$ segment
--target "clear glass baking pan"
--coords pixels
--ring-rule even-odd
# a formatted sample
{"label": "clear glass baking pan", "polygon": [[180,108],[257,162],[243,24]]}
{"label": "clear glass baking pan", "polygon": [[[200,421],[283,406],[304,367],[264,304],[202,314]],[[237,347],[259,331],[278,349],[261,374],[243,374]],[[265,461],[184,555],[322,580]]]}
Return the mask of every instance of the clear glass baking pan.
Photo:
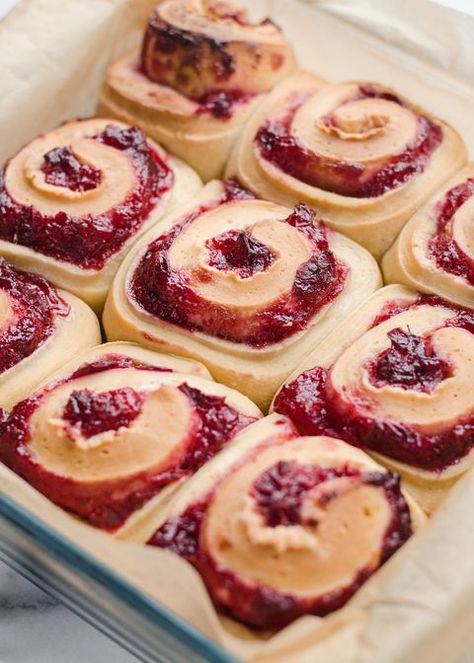
{"label": "clear glass baking pan", "polygon": [[0,495],[0,559],[12,568],[59,600],[79,616],[101,631],[143,661],[153,663],[209,662],[218,663],[235,663],[237,659],[225,651],[167,608],[118,576],[93,556],[81,549],[5,495]]}
{"label": "clear glass baking pan", "polygon": [[[465,112],[468,99],[472,99],[472,58],[459,58],[457,52],[423,29],[423,21],[413,21],[413,11],[418,3],[377,2],[377,14],[366,0],[355,0],[342,3],[329,0],[249,0],[245,3],[269,13],[282,25],[295,46],[302,65],[329,79],[386,79],[401,92],[440,113],[460,130],[472,151],[474,147],[471,115]],[[0,559],[63,603],[73,611],[143,661],[172,663],[206,661],[228,663],[238,660],[167,608],[118,575],[92,555],[77,546],[7,496],[0,493]],[[63,83],[58,76],[54,86],[49,86],[44,69],[35,71],[33,81],[48,85],[48,103],[42,104],[40,114],[32,103],[28,108],[26,91],[29,83],[25,71],[21,70],[22,82],[17,97],[9,99],[7,113],[12,130],[0,141],[0,162],[34,134],[67,118],[92,114],[95,103],[94,92],[80,90],[83,72],[78,65],[72,76],[74,90],[63,96]],[[90,33],[101,31],[104,36],[101,52],[103,58],[94,74],[94,85],[99,86],[108,59],[117,57],[118,53],[110,48],[111,30],[115,29],[108,6],[124,4],[151,6],[150,0],[98,0]],[[67,44],[63,38],[65,52],[63,67],[69,66],[72,56],[82,57],[82,51],[71,52],[79,46],[87,50],[87,42]],[[471,48],[473,19],[465,16],[466,40],[458,39],[465,50]],[[334,57],[334,43],[351,51],[351,58]],[[25,1],[23,11],[42,11],[34,2]],[[73,0],[55,1],[55,12],[63,5],[73,9]],[[37,34],[36,47],[54,36]],[[302,22],[293,20],[304,11],[309,20]],[[391,29],[394,24],[407,26],[407,31]],[[1,66],[2,80],[12,73]],[[448,30],[452,20],[447,13],[444,27]],[[7,109],[7,98],[5,94],[1,102]],[[470,9],[472,0],[466,0],[466,9]],[[444,72],[456,74],[456,81]],[[5,112],[0,109],[0,115],[5,121]],[[128,41],[122,48],[130,48]]]}

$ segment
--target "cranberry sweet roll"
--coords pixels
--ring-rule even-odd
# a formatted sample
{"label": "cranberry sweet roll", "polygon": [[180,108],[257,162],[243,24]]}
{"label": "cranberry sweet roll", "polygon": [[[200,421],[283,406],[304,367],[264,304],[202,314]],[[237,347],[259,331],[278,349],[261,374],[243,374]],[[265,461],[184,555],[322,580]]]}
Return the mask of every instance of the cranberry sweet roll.
{"label": "cranberry sweet roll", "polygon": [[104,313],[104,324],[109,340],[126,339],[203,361],[217,380],[242,391],[262,407],[267,407],[280,383],[332,328],[380,285],[380,274],[375,261],[362,247],[316,222],[315,215],[306,205],[298,205],[293,210],[265,201],[255,199],[233,181],[221,182],[215,181],[208,184],[186,209],[168,219],[168,225],[148,234],[127,258],[117,276],[108,297]]}
{"label": "cranberry sweet roll", "polygon": [[232,445],[213,460],[173,498],[159,517],[156,531],[147,543],[172,551],[190,562],[200,573],[217,608],[224,614],[255,628],[279,629],[304,614],[325,615],[343,606],[359,588],[411,535],[413,530],[424,519],[421,511],[401,490],[399,476],[383,468],[361,451],[339,440],[328,437],[299,437],[291,422],[284,417],[271,415],[242,432]]}
{"label": "cranberry sweet roll", "polygon": [[0,446],[0,457],[5,464],[54,502],[97,527],[125,538],[132,529],[145,527],[148,514],[161,503],[178,484],[192,474],[228,443],[238,432],[261,416],[255,405],[239,393],[213,382],[205,368],[194,362],[156,353],[130,344],[117,343],[100,346],[81,356],[34,394],[17,405],[3,424]]}
{"label": "cranberry sweet roll", "polygon": [[96,309],[102,308],[107,290],[124,255],[138,237],[177,205],[187,202],[200,188],[200,180],[192,169],[168,154],[156,144],[148,140],[139,129],[109,120],[97,119],[67,123],[47,134],[40,136],[21,149],[5,166],[0,176],[0,253],[16,265],[39,273],[55,284],[78,295]]}
{"label": "cranberry sweet roll", "polygon": [[384,86],[368,83],[343,83],[325,86],[311,74],[302,72],[281,83],[252,117],[244,129],[234,150],[227,169],[227,176],[236,176],[246,186],[262,197],[284,204],[292,204],[301,200],[318,210],[333,228],[359,242],[378,258],[388,249],[404,224],[423,201],[464,164],[467,158],[466,150],[459,135],[446,124]]}
{"label": "cranberry sweet roll", "polygon": [[462,306],[474,307],[474,165],[471,164],[460,172],[417,213],[404,228],[396,242],[384,257],[382,264],[385,278],[388,283],[403,283],[425,292],[439,295]]}
{"label": "cranberry sweet roll", "polygon": [[100,342],[100,329],[96,316],[86,304],[71,294],[55,288],[39,275],[15,269],[0,257],[0,408],[10,409],[15,403],[24,398],[44,379],[76,354]]}
{"label": "cranberry sweet roll", "polygon": [[261,99],[275,84],[294,71],[296,64],[292,49],[277,26],[268,20],[255,24],[250,22],[244,9],[235,4],[218,0],[164,0],[153,10],[145,33],[140,55],[134,54],[118,62],[109,69],[99,105],[99,113],[139,125],[150,135],[194,167],[205,180],[220,176],[236,137],[242,126]]}
{"label": "cranberry sweet roll", "polygon": [[318,347],[281,389],[274,402],[274,410],[290,416],[302,434],[332,434],[368,451],[384,464],[402,473],[427,509],[433,509],[451,484],[474,463],[474,311],[461,308],[435,297],[420,294],[401,286],[388,286],[374,295]]}

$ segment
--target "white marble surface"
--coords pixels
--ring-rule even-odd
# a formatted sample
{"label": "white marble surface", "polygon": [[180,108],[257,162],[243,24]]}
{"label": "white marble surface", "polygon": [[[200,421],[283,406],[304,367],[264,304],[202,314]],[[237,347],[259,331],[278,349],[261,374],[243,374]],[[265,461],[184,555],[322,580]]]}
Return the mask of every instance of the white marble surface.
{"label": "white marble surface", "polygon": [[0,562],[0,663],[103,663],[111,661],[115,663],[137,663],[135,658],[32,584]]}

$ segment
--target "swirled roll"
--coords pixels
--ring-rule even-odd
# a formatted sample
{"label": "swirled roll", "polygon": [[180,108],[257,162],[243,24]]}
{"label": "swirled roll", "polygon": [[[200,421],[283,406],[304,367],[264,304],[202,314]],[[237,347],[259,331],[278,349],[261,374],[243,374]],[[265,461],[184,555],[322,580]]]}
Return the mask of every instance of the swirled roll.
{"label": "swirled roll", "polygon": [[401,473],[414,488],[421,504],[429,511],[435,507],[447,490],[474,463],[474,311],[456,306],[438,298],[420,294],[404,287],[393,285],[380,290],[350,316],[344,325],[335,330],[296,371],[278,393],[274,402],[274,410],[292,418],[301,433],[334,435],[373,454],[379,461]]}
{"label": "swirled roll", "polygon": [[200,573],[217,608],[224,614],[255,628],[279,629],[304,614],[325,615],[343,606],[367,579],[408,539],[412,532],[423,520],[421,510],[401,491],[399,476],[384,469],[364,453],[339,440],[325,436],[299,438],[291,422],[284,417],[272,415],[246,428],[230,446],[213,460],[177,493],[158,518],[155,532],[147,543],[172,551],[190,562]]}
{"label": "swirled roll", "polygon": [[107,290],[124,255],[140,235],[159,221],[164,213],[189,200],[201,187],[199,177],[187,166],[168,154],[159,146],[146,138],[140,129],[109,120],[95,119],[67,123],[29,143],[7,162],[0,176],[0,253],[17,266],[39,273],[56,285],[77,294],[94,308],[101,309]]}
{"label": "swirled roll", "polygon": [[261,416],[256,406],[239,393],[213,382],[205,368],[194,362],[156,353],[132,344],[119,343],[100,346],[80,356],[28,398],[18,403],[2,426],[0,441],[0,460],[51,500],[94,526],[124,537],[133,529],[144,527],[147,517],[179,483],[191,475],[229,442],[238,432]]}
{"label": "swirled roll", "polygon": [[436,294],[460,305],[470,307],[474,306],[474,165],[471,164],[459,173],[419,211],[406,225],[395,243],[384,257],[382,264],[384,276],[387,283],[403,283],[424,292]]}
{"label": "swirled roll", "polygon": [[234,149],[226,171],[227,176],[235,176],[248,188],[264,198],[288,205],[302,200],[317,210],[331,227],[359,242],[378,258],[388,249],[405,223],[423,201],[466,162],[467,154],[462,140],[451,127],[384,86],[371,83],[344,83],[325,85],[311,74],[302,71],[279,84],[246,125]]}
{"label": "swirled roll", "polygon": [[315,215],[306,205],[297,205],[294,210],[254,198],[234,181],[208,183],[187,208],[170,217],[165,225],[145,236],[123,263],[108,296],[103,320],[108,340],[126,339],[202,361],[217,380],[241,391],[263,408],[267,407],[277,388],[289,373],[346,314],[380,286],[380,274],[375,261],[362,247],[316,222]]}
{"label": "swirled roll", "polygon": [[110,67],[102,92],[98,113],[139,125],[148,134],[190,164],[206,181],[221,175],[231,148],[242,126],[261,99],[279,81],[294,71],[296,64],[292,49],[277,26],[268,20],[255,24],[250,22],[244,9],[232,3],[215,0],[164,0],[153,10],[145,33],[140,56],[134,53]]}
{"label": "swirled roll", "polygon": [[97,318],[88,306],[71,294],[61,290],[57,290],[42,277],[32,273],[17,270],[0,257],[0,408],[10,409],[15,403],[24,398],[49,374],[58,368],[73,355],[100,342],[100,331]]}

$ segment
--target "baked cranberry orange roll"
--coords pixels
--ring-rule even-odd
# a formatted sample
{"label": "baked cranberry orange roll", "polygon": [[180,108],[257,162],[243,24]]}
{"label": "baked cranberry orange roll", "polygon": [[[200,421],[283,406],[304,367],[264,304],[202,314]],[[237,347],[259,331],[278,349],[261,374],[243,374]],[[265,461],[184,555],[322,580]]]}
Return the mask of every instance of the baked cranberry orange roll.
{"label": "baked cranberry orange roll", "polygon": [[166,224],[146,235],[125,261],[116,278],[107,299],[103,320],[108,340],[126,339],[202,361],[217,380],[239,390],[265,409],[282,381],[331,329],[381,284],[376,262],[362,247],[316,222],[315,214],[303,204],[292,209],[254,198],[234,181],[208,183],[187,208],[170,217]]}
{"label": "baked cranberry orange roll", "polygon": [[359,588],[410,536],[423,519],[420,509],[401,490],[399,476],[383,468],[363,452],[339,440],[325,436],[299,437],[291,422],[283,416],[271,415],[249,427],[175,495],[159,516],[156,530],[147,543],[172,551],[190,562],[200,573],[217,608],[224,614],[255,628],[279,629],[304,614],[325,615],[343,606]]}
{"label": "baked cranberry orange roll", "polygon": [[79,357],[27,399],[19,403],[4,422],[0,443],[0,457],[5,464],[54,502],[95,526],[124,537],[134,527],[143,527],[149,512],[183,480],[193,473],[231,440],[238,432],[261,416],[255,405],[239,393],[212,381],[206,369],[195,362],[160,354],[128,344],[119,343],[100,346]]}
{"label": "baked cranberry orange roll", "polygon": [[246,186],[262,197],[288,205],[303,201],[316,209],[331,227],[359,242],[378,258],[388,249],[405,223],[424,200],[463,165],[467,158],[465,146],[456,132],[446,124],[384,86],[370,83],[344,83],[325,85],[310,73],[300,72],[279,84],[248,122],[233,151],[227,170],[227,176],[235,176]]}
{"label": "baked cranberry orange roll", "polygon": [[67,123],[27,144],[6,164],[0,176],[0,253],[20,268],[30,269],[46,277],[53,283],[78,295],[96,309],[101,309],[108,288],[123,256],[140,234],[160,220],[164,213],[185,202],[200,188],[200,180],[191,168],[170,156],[158,145],[148,140],[139,129],[109,120],[95,119]]}
{"label": "baked cranberry orange roll", "polygon": [[221,175],[233,143],[242,126],[261,99],[279,81],[294,71],[296,64],[293,51],[277,26],[268,20],[255,24],[250,22],[244,9],[235,4],[219,0],[163,0],[154,10],[149,19],[140,54],[134,54],[114,64],[108,71],[98,110],[99,114],[115,117],[140,126],[144,131],[194,167],[206,181]]}
{"label": "baked cranberry orange roll", "polygon": [[385,280],[389,283],[403,283],[425,292],[441,296],[462,306],[474,307],[474,165],[470,164],[459,173],[419,211],[415,215],[404,228],[396,242],[384,257],[382,264]]}
{"label": "baked cranberry orange roll", "polygon": [[474,311],[456,306],[438,298],[420,294],[402,286],[393,285],[380,290],[350,316],[344,325],[335,330],[295,372],[276,396],[273,410],[290,416],[302,434],[332,434],[373,454],[380,462],[401,473],[409,483],[422,506],[429,511],[433,509],[450,486],[474,463]]}
{"label": "baked cranberry orange roll", "polygon": [[57,290],[42,277],[33,273],[17,270],[0,257],[0,408],[10,409],[14,404],[28,395],[48,375],[53,372],[72,356],[100,342],[100,332],[98,320],[90,308],[76,297],[62,290]]}

